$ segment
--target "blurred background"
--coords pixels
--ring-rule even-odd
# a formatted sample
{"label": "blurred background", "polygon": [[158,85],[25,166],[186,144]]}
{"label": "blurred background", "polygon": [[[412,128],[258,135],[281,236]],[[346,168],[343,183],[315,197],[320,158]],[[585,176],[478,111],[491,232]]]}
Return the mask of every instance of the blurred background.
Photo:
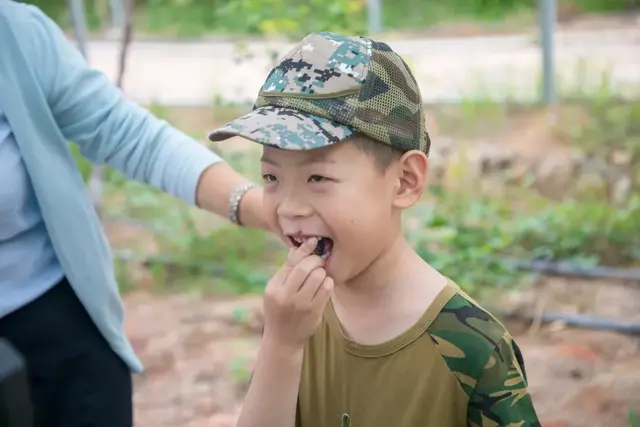
{"label": "blurred background", "polygon": [[[203,143],[207,131],[249,110],[256,93],[273,64],[297,39],[312,31],[326,30],[358,35],[369,34],[392,45],[412,66],[421,89],[433,143],[429,187],[420,203],[408,212],[404,230],[422,256],[503,319],[524,351],[534,403],[545,427],[639,427],[640,418],[640,2],[633,0],[141,0],[33,0],[63,27],[94,68],[100,69],[132,99]],[[285,257],[284,246],[264,232],[241,229],[123,177],[109,168],[93,167],[76,155],[112,244],[127,308],[127,331],[148,370],[136,378],[136,426],[233,426],[249,380],[261,327],[261,291]],[[259,146],[237,139],[214,146],[234,167],[259,182]]]}

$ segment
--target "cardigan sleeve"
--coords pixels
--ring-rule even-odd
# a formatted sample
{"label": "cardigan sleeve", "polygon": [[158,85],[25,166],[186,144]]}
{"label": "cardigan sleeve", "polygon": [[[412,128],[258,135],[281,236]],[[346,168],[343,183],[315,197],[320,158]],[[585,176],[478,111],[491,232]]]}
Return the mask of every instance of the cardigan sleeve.
{"label": "cardigan sleeve", "polygon": [[206,168],[222,159],[204,146],[123,96],[122,92],[102,73],[89,67],[77,48],[67,39],[59,27],[37,7],[25,4],[31,25],[23,25],[18,29],[23,35],[25,54],[48,101],[52,113],[64,137],[78,144],[82,155],[94,163],[108,165],[132,179],[146,183],[193,204],[199,178]]}

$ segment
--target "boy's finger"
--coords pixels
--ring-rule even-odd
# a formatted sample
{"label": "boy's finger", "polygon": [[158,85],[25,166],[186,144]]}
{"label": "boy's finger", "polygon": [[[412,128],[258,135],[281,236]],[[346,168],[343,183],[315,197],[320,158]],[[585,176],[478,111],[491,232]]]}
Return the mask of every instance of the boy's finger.
{"label": "boy's finger", "polygon": [[[313,269],[302,283],[302,284],[298,291],[296,298],[305,303],[311,303],[315,295],[320,287],[327,276],[326,270],[321,265]],[[290,277],[294,275],[293,271]]]}
{"label": "boy's finger", "polygon": [[293,253],[289,259],[294,267],[299,262],[306,257],[312,254],[317,246],[318,242],[318,239],[314,237],[308,239],[299,246]]}
{"label": "boy's finger", "polygon": [[313,305],[320,309],[324,309],[330,298],[333,292],[334,286],[334,281],[330,277],[326,277],[323,281],[321,286],[319,286],[315,295],[312,301]]}
{"label": "boy's finger", "polygon": [[315,237],[309,239],[304,242],[297,248],[292,248],[286,261],[281,269],[276,274],[281,281],[282,282],[286,281],[289,275],[295,266],[299,264],[303,259],[307,257],[313,253],[316,247],[318,242]]}
{"label": "boy's finger", "polygon": [[[297,292],[304,286],[306,286],[306,282],[312,273],[324,265],[324,260],[316,255],[311,255],[306,257],[293,268],[284,282],[284,287],[287,293],[291,293],[292,294]],[[310,301],[310,297],[307,301]]]}

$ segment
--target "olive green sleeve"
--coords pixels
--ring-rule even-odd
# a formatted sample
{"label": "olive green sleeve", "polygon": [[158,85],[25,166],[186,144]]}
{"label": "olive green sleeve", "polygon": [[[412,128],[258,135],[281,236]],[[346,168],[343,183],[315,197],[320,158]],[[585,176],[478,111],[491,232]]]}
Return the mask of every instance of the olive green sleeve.
{"label": "olive green sleeve", "polygon": [[482,374],[469,401],[467,418],[469,427],[498,427],[516,425],[520,427],[541,427],[533,405],[532,400],[527,388],[527,381],[522,356],[515,342],[507,335],[499,341],[484,367]]}

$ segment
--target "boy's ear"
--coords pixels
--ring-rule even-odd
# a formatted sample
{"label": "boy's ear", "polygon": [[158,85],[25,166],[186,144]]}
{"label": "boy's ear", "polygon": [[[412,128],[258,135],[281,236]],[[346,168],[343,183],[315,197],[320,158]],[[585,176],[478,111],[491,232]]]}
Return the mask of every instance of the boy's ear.
{"label": "boy's ear", "polygon": [[428,158],[423,152],[416,150],[412,150],[402,155],[396,164],[397,176],[398,180],[394,202],[394,206],[401,209],[405,209],[414,205],[421,197],[425,188],[428,169]]}

